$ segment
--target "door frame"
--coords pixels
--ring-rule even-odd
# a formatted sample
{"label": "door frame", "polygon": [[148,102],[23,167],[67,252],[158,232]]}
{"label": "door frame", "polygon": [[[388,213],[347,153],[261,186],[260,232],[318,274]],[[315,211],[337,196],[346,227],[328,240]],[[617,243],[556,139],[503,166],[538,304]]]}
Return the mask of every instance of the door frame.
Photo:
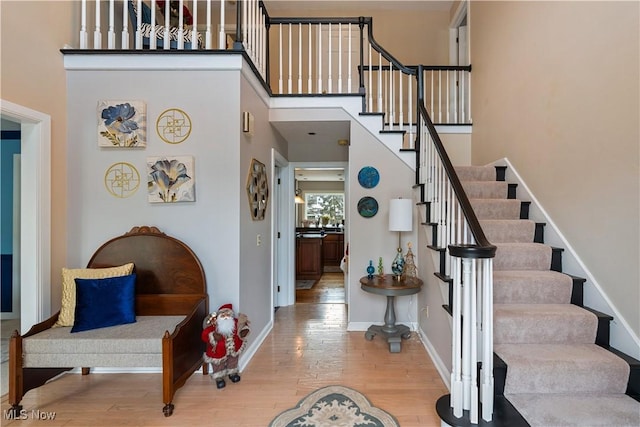
{"label": "door frame", "polygon": [[21,124],[21,176],[20,255],[21,301],[20,305],[21,321],[21,333],[25,333],[28,328],[50,316],[51,312],[51,140],[51,116],[8,101],[0,99],[0,115]]}
{"label": "door frame", "polygon": [[[272,174],[271,179],[274,194],[273,195],[271,232],[272,240],[271,256],[272,274],[271,282],[272,290],[271,308],[287,305],[285,288],[287,290],[289,280],[288,273],[290,261],[288,243],[288,236],[289,224],[291,223],[289,210],[286,202],[292,198],[286,196],[292,194],[288,178],[289,163],[279,152],[272,148],[271,155],[272,159]],[[280,232],[280,238],[277,237]]]}

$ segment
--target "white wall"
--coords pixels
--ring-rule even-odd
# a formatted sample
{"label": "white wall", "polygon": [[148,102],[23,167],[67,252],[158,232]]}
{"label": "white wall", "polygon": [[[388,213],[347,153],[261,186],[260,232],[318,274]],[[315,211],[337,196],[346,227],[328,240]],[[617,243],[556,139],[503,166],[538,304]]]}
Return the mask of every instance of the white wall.
{"label": "white wall", "polygon": [[[640,313],[638,309],[640,298],[640,220],[639,142],[640,138],[640,29],[638,22],[640,3],[615,1],[583,2],[496,2],[472,1],[469,6],[472,71],[473,149],[473,164],[485,164],[506,157],[513,165],[620,314],[614,322],[625,322],[635,335],[635,347],[640,349]],[[586,286],[586,304],[595,288],[594,281]]]}
{"label": "white wall", "polygon": [[[175,71],[159,64],[155,70],[128,71],[117,58],[112,60],[110,71],[87,69],[77,70],[77,61],[70,65],[68,75],[69,117],[69,182],[69,267],[83,267],[97,247],[109,238],[122,234],[137,225],[155,225],[166,233],[183,241],[193,249],[204,266],[212,311],[227,302],[248,315],[255,333],[250,336],[250,341],[264,333],[271,321],[271,225],[272,199],[268,202],[265,220],[257,221],[251,218],[246,187],[250,164],[253,157],[264,164],[270,177],[272,147],[281,152],[287,152],[287,145],[268,123],[268,111],[261,88],[256,89],[254,77],[246,72],[247,66],[238,54],[233,66],[223,66],[217,70],[209,69],[213,61],[206,58],[191,64],[199,70]],[[117,100],[144,100],[147,105],[147,147],[135,149],[98,148],[97,143],[97,102],[102,99]],[[195,160],[196,201],[170,204],[152,204],[147,201],[146,180],[146,157],[190,154]],[[104,184],[105,171],[112,163],[125,161],[132,164],[140,171],[142,182],[137,192],[129,198],[117,198],[108,193]],[[192,127],[191,135],[181,144],[168,144],[161,140],[156,131],[156,121],[161,112],[169,108],[179,108],[190,116]],[[254,133],[251,137],[241,131],[241,111],[250,111],[254,117]],[[258,235],[262,237],[260,247],[255,243]],[[269,182],[269,190],[272,195],[274,182]],[[99,68],[110,68],[102,63]]]}
{"label": "white wall", "polygon": [[[254,118],[254,130],[252,136],[240,132],[240,156],[239,171],[240,181],[236,189],[240,196],[239,204],[234,213],[239,219],[239,230],[240,256],[238,260],[239,276],[239,293],[238,297],[239,309],[248,315],[252,323],[253,335],[261,332],[260,328],[270,322],[273,311],[272,297],[272,279],[271,251],[272,245],[271,224],[274,205],[275,183],[271,181],[271,151],[272,147],[284,155],[287,151],[287,144],[275,131],[268,121],[268,111],[264,96],[264,90],[260,87],[256,90],[256,80],[247,66],[241,80],[240,109],[230,112],[240,118],[242,110],[250,112]],[[246,187],[250,164],[253,158],[265,164],[268,177],[269,197],[264,220],[253,220],[250,213]],[[260,236],[261,244],[257,245],[257,236]]]}
{"label": "white wall", "polygon": [[[396,254],[398,238],[397,232],[391,232],[388,228],[389,200],[393,198],[412,198],[412,184],[415,180],[415,172],[386,147],[375,138],[357,122],[352,122],[350,137],[349,158],[349,203],[347,208],[349,253],[349,273],[348,292],[351,296],[349,303],[349,330],[365,330],[372,323],[384,323],[386,297],[365,292],[360,288],[359,279],[366,275],[366,269],[371,259],[377,268],[378,257],[383,257],[385,273],[391,273],[391,264]],[[416,322],[416,295],[395,298],[397,322],[410,323]],[[357,174],[363,166],[372,166],[379,170],[380,178],[379,185],[371,189],[364,188],[358,183]],[[363,218],[357,211],[357,203],[364,196],[374,197],[379,203],[378,213],[370,218]],[[414,213],[414,223],[413,232],[402,232],[403,252],[406,252],[406,242],[412,242],[415,248],[419,220],[417,210]]]}

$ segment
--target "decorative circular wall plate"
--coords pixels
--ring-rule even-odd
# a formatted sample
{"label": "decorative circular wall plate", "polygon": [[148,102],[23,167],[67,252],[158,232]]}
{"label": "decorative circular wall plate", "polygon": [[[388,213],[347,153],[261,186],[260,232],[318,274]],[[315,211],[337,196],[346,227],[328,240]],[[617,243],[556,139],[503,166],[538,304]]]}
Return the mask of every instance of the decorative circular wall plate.
{"label": "decorative circular wall plate", "polygon": [[361,168],[358,174],[358,181],[362,187],[367,188],[373,188],[378,185],[380,178],[379,171],[374,167],[370,166],[366,166]]}
{"label": "decorative circular wall plate", "polygon": [[121,162],[110,166],[105,173],[104,181],[107,191],[114,196],[120,198],[127,198],[134,194],[137,190],[140,184],[140,176],[138,171],[131,163]]}
{"label": "decorative circular wall plate", "polygon": [[376,215],[378,211],[378,204],[377,200],[372,197],[367,196],[362,198],[358,201],[357,208],[359,214],[363,217],[368,218],[372,217]]}
{"label": "decorative circular wall plate", "polygon": [[156,129],[159,136],[165,142],[172,144],[179,144],[186,140],[190,135],[192,128],[191,120],[187,113],[179,109],[175,108],[173,109],[168,109],[161,113],[156,122]]}

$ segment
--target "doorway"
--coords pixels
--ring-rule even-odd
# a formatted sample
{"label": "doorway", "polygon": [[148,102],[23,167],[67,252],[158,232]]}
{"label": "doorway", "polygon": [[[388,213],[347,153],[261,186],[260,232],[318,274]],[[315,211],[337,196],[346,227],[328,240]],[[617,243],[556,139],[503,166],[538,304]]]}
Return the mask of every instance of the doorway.
{"label": "doorway", "polygon": [[341,165],[333,166],[318,163],[294,166],[295,212],[294,218],[295,242],[295,303],[336,303],[345,304],[347,300],[345,283],[346,279],[343,262],[345,250],[346,222],[346,188],[345,183],[346,167]]}
{"label": "doorway", "polygon": [[0,118],[20,124],[20,150],[21,154],[20,177],[20,263],[19,267],[20,283],[20,295],[29,295],[30,298],[20,298],[20,332],[25,333],[27,329],[51,315],[51,290],[50,286],[51,254],[50,244],[51,222],[50,214],[51,208],[50,184],[51,178],[51,119],[49,115],[3,100],[0,105]]}

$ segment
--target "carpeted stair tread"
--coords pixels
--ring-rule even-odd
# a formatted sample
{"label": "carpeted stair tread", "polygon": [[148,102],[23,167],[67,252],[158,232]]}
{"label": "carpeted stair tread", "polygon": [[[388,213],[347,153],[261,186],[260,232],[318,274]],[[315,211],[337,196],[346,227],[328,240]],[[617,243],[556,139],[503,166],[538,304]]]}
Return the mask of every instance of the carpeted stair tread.
{"label": "carpeted stair tread", "polygon": [[486,219],[501,220],[499,219],[507,220],[511,219],[515,220],[520,218],[521,205],[521,201],[516,199],[495,199],[469,198],[470,202],[478,219],[481,220]]}
{"label": "carpeted stair tread", "polygon": [[623,359],[595,344],[495,344],[494,351],[507,364],[507,375],[504,394],[525,393],[540,393],[544,394],[569,393],[577,395],[581,393],[625,393],[630,370],[629,366]]}
{"label": "carpeted stair tread", "polygon": [[593,313],[575,305],[569,304],[494,304],[494,343],[499,344],[509,343],[532,344],[538,343],[591,344],[595,341],[598,319]]}
{"label": "carpeted stair tread", "polygon": [[508,183],[503,181],[462,181],[461,183],[467,194],[468,198],[500,199],[506,198],[508,193]]}
{"label": "carpeted stair tread", "polygon": [[564,304],[569,304],[571,301],[571,295],[573,283],[571,277],[565,274],[550,270],[542,271],[522,271],[502,270],[493,272],[493,289],[494,303],[513,304],[521,303],[538,304],[551,304],[555,303]]}
{"label": "carpeted stair tread", "polygon": [[510,394],[505,396],[532,427],[567,427],[571,426],[580,427],[640,427],[640,403],[625,394],[595,394],[577,395],[571,394]]}
{"label": "carpeted stair tread", "polygon": [[497,249],[493,263],[493,267],[495,271],[504,270],[549,270],[551,266],[552,248],[546,245],[538,243],[494,243]]}
{"label": "carpeted stair tread", "polygon": [[479,221],[486,237],[492,243],[530,243],[534,241],[535,227],[535,222],[530,220],[519,220],[515,219],[507,220],[489,220],[485,219]]}
{"label": "carpeted stair tread", "polygon": [[460,181],[496,181],[496,171],[495,167],[489,166],[456,166],[455,169],[457,174]]}

